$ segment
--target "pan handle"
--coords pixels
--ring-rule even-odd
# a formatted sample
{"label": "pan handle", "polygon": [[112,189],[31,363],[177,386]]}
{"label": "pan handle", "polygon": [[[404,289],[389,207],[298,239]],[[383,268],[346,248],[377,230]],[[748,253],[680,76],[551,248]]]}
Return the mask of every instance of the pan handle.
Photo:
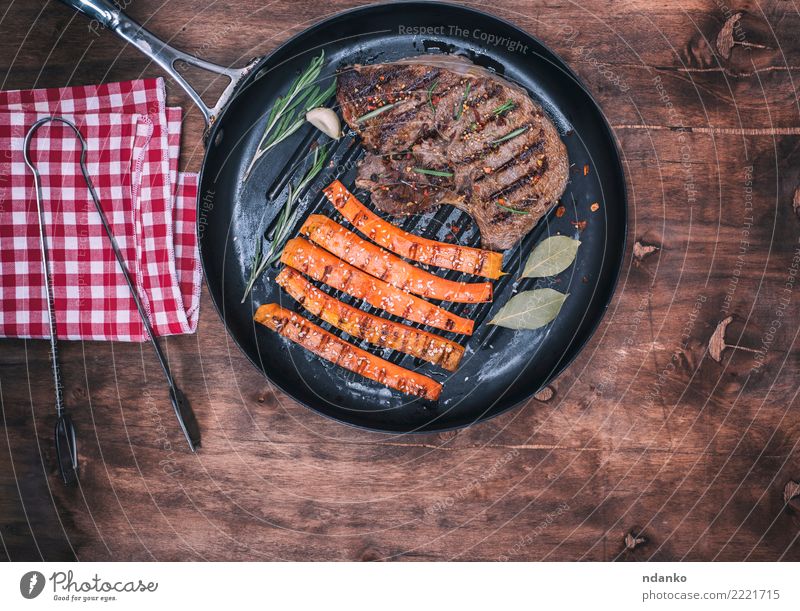
{"label": "pan handle", "polygon": [[[128,17],[109,0],[60,0],[66,5],[84,14],[92,20],[90,27],[101,26],[110,30],[137,48],[166,71],[188,94],[201,111],[208,127],[212,124],[231,97],[239,83],[253,68],[258,62],[257,58],[242,68],[228,68],[206,61],[174,48],[157,37]],[[197,67],[229,78],[230,82],[213,107],[206,106],[200,95],[184,78],[174,66],[178,60]]]}

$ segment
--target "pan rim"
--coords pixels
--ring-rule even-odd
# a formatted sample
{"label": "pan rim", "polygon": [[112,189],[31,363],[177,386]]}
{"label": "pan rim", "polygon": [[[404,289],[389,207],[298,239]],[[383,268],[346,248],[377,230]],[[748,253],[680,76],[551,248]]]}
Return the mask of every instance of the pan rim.
{"label": "pan rim", "polygon": [[[622,160],[620,144],[603,110],[583,81],[559,54],[538,38],[507,19],[469,6],[435,0],[406,0],[389,3],[373,3],[344,10],[331,15],[296,33],[260,59],[249,75],[238,87],[205,135],[206,146],[198,179],[198,210],[196,228],[198,247],[205,284],[214,307],[229,337],[244,356],[268,381],[298,404],[326,418],[359,430],[394,435],[418,435],[438,433],[468,428],[491,420],[510,411],[527,405],[535,395],[561,375],[576,359],[595,335],[615,296],[628,248],[628,187]],[[616,259],[608,264],[612,267],[606,297],[597,302],[599,313],[587,326],[585,335],[568,359],[561,357],[541,384],[524,398],[492,412],[490,406],[499,400],[494,400],[480,415],[465,423],[442,426],[418,427],[413,430],[364,425],[298,398],[283,383],[268,373],[262,365],[256,362],[229,328],[224,312],[224,303],[219,304],[209,282],[204,255],[200,205],[209,152],[208,143],[214,142],[218,128],[231,105],[247,87],[260,70],[271,58],[292,45],[295,41],[334,20],[380,9],[440,6],[498,22],[540,45],[551,57],[555,65],[581,89],[600,117],[603,131],[613,146],[614,163],[621,187],[620,229],[622,236]]]}

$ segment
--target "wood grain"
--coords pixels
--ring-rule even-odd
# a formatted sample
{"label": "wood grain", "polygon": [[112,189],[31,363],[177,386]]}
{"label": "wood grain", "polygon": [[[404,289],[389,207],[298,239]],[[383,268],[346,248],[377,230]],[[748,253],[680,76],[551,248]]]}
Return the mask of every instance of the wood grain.
{"label": "wood grain", "polygon": [[[197,412],[204,434],[202,452],[188,455],[177,430],[156,362],[147,346],[72,342],[63,345],[65,392],[81,435],[82,487],[65,491],[54,474],[51,443],[52,399],[46,342],[12,340],[0,342],[0,395],[5,436],[0,443],[0,557],[15,560],[469,559],[554,560],[800,560],[800,521],[783,498],[787,482],[800,480],[798,389],[800,358],[797,342],[800,293],[791,282],[800,224],[792,204],[800,182],[800,115],[795,84],[800,76],[800,18],[791,3],[779,2],[688,0],[672,5],[641,0],[530,3],[519,0],[495,0],[488,9],[535,34],[569,62],[599,101],[619,141],[627,171],[630,215],[629,246],[617,293],[600,328],[576,362],[552,384],[554,395],[467,430],[437,435],[396,437],[353,430],[312,414],[270,387],[230,342],[205,292],[198,334],[166,341],[171,365]],[[107,33],[91,34],[84,19],[57,3],[40,1],[11,4],[0,20],[4,88],[49,87],[160,75],[156,67]],[[228,66],[265,53],[307,25],[358,2],[212,2],[135,0],[129,14],[180,48]],[[186,108],[182,166],[197,171],[202,160],[201,117],[174,83],[169,83],[169,102]],[[719,321],[734,315],[725,337],[727,348],[718,364],[708,354],[708,342]],[[210,100],[225,84],[199,72],[195,78]],[[645,541],[626,547],[626,534],[642,535]]]}

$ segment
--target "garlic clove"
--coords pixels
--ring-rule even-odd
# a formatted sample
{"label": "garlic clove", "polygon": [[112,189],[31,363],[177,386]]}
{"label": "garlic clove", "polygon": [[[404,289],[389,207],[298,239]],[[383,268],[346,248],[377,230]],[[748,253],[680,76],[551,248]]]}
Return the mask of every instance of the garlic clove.
{"label": "garlic clove", "polygon": [[339,139],[342,135],[341,123],[339,118],[333,110],[325,107],[317,107],[308,111],[305,116],[306,120],[318,129],[333,139]]}

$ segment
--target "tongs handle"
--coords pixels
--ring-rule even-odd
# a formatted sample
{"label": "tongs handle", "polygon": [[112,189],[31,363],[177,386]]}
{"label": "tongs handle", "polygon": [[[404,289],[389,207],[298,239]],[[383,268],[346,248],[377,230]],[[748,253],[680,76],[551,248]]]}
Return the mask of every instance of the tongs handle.
{"label": "tongs handle", "polygon": [[44,124],[51,121],[57,121],[73,127],[69,122],[61,118],[47,117],[34,123],[26,134],[23,146],[24,159],[34,178],[39,229],[40,248],[48,315],[50,354],[55,393],[56,419],[54,435],[58,470],[65,485],[72,485],[78,482],[78,467],[77,444],[75,428],[65,408],[58,352],[54,296],[51,283],[49,259],[46,237],[44,213],[42,203],[41,177],[36,166],[31,157],[30,143],[37,130]]}
{"label": "tongs handle", "polygon": [[[170,388],[170,397],[180,426],[190,448],[194,453],[200,445],[200,430],[195,416],[187,400],[177,387],[171,374],[167,361],[155,336],[147,314],[114,235],[106,217],[86,166],[87,145],[79,129],[71,122],[61,117],[47,117],[36,122],[29,131],[25,141],[26,161],[34,174],[37,190],[37,203],[41,201],[41,189],[38,171],[29,158],[29,146],[31,137],[42,124],[53,121],[62,123],[72,129],[81,146],[80,163],[81,171],[99,217],[116,259],[128,286],[146,332],[153,346]],[[51,342],[54,360],[54,375],[56,382],[56,391],[58,415],[61,420],[64,416],[59,370],[57,364],[57,353],[54,312],[50,301],[48,301],[51,323]],[[42,211],[39,203],[40,221],[45,267],[47,271],[46,246],[44,240]],[[46,277],[49,296],[51,294],[49,283]]]}
{"label": "tongs handle", "polygon": [[146,332],[149,337],[168,383],[170,390],[170,397],[181,429],[191,450],[195,452],[200,445],[200,430],[195,416],[188,402],[175,383],[166,358],[154,333],[146,311],[139,296],[138,291],[131,277],[118,244],[102,208],[101,204],[86,167],[86,144],[80,132],[73,126],[83,148],[80,161],[80,165],[85,181],[106,234],[112,247],[116,259],[128,286]]}
{"label": "tongs handle", "polygon": [[179,388],[173,385],[170,389],[170,399],[182,431],[193,452],[200,447],[201,443],[199,424],[188,400]]}
{"label": "tongs handle", "polygon": [[63,413],[56,419],[55,430],[55,445],[58,468],[64,484],[68,486],[74,485],[77,481],[78,477],[78,464],[76,432],[71,418],[67,413]]}

